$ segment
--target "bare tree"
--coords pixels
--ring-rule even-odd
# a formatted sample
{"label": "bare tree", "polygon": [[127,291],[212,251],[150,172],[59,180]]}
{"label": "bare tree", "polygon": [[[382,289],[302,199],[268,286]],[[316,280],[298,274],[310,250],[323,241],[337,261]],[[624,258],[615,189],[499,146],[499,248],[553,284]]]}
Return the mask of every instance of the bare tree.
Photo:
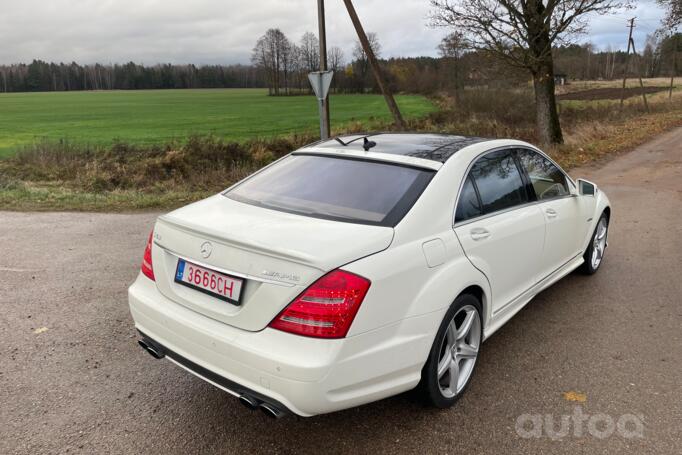
{"label": "bare tree", "polygon": [[[377,58],[380,58],[381,50],[381,45],[378,38],[377,34],[373,32],[367,32],[367,38],[369,42],[371,50],[372,50]],[[355,43],[353,51],[353,56],[356,60],[360,60],[367,61],[367,56],[360,41]]]}
{"label": "bare tree", "polygon": [[657,0],[657,3],[664,7],[666,10],[666,15],[662,22],[664,27],[672,32],[674,32],[682,23],[682,0]]}
{"label": "bare tree", "polygon": [[[355,44],[353,51],[354,67],[355,73],[364,91],[368,83],[370,83],[370,61],[360,41]],[[370,48],[378,60],[380,58],[381,46],[377,34],[373,32],[368,32],[367,37]]]}
{"label": "bare tree", "polygon": [[538,138],[544,143],[563,143],[563,138],[556,103],[552,48],[555,43],[568,43],[573,38],[587,29],[587,14],[605,14],[629,4],[629,0],[443,0],[431,0],[433,25],[451,27],[465,34],[467,47],[489,53],[506,60],[509,64],[529,70],[534,84]]}
{"label": "bare tree", "polygon": [[320,66],[319,45],[319,41],[316,35],[310,32],[306,32],[302,37],[299,45],[300,53],[300,57],[302,60],[302,66],[309,72],[319,71]]}
{"label": "bare tree", "polygon": [[451,69],[452,78],[454,85],[455,102],[459,105],[460,97],[460,90],[464,87],[461,67],[461,58],[465,50],[465,39],[463,34],[459,32],[453,32],[446,36],[441,42],[438,47],[439,52],[443,58],[447,60]]}
{"label": "bare tree", "polygon": [[343,50],[339,46],[334,46],[329,49],[328,57],[329,61],[329,66],[330,70],[334,71],[335,73],[341,71],[345,64],[344,59],[345,58]]}
{"label": "bare tree", "polygon": [[282,84],[282,72],[285,72],[284,77],[285,83],[288,76],[287,72],[289,67],[287,60],[291,54],[291,43],[283,33],[278,29],[269,29],[257,42],[252,54],[252,64],[266,71],[270,94],[279,95]]}

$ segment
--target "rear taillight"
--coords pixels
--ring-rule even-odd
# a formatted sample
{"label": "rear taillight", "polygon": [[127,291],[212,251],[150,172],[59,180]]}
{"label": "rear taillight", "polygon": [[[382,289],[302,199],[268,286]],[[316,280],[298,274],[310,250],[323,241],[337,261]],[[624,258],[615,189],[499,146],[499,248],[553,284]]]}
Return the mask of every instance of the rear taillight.
{"label": "rear taillight", "polygon": [[149,238],[146,246],[144,252],[141,268],[142,273],[150,279],[155,281],[152,258],[152,247],[153,231],[149,234]]}
{"label": "rear taillight", "polygon": [[357,312],[371,284],[369,280],[354,274],[341,270],[335,270],[319,279],[308,288],[291,303],[271,322],[270,327],[291,333],[305,336],[321,338],[342,338],[346,336]]}

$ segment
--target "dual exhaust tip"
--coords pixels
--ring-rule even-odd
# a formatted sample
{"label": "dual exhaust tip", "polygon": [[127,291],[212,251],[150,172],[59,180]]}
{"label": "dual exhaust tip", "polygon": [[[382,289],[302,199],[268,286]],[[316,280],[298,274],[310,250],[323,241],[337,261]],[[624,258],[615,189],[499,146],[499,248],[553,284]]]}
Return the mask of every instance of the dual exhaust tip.
{"label": "dual exhaust tip", "polygon": [[[285,412],[271,404],[263,402],[247,394],[241,394],[238,398],[241,403],[250,410],[260,409],[263,413],[269,417],[276,419],[282,418],[285,414]],[[156,359],[164,359],[165,354],[144,340],[138,340],[138,344],[153,357]]]}
{"label": "dual exhaust tip", "polygon": [[260,409],[263,413],[269,417],[276,419],[282,418],[285,414],[282,410],[268,403],[263,402],[256,399],[251,396],[246,394],[239,395],[239,400],[247,409],[252,410]]}

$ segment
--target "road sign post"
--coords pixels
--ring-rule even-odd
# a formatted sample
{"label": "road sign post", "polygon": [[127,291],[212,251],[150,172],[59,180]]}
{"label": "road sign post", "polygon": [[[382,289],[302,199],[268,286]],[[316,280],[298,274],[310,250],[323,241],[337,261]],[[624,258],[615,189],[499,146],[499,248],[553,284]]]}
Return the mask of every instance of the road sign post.
{"label": "road sign post", "polygon": [[320,131],[321,139],[329,139],[329,128],[326,120],[327,98],[333,77],[334,73],[333,71],[321,71],[309,73],[309,79],[314,92],[318,101],[318,105],[320,114]]}
{"label": "road sign post", "polygon": [[[319,54],[320,66],[319,71],[324,72],[328,71],[327,50],[325,13],[324,0],[318,0],[318,15],[319,37]],[[324,113],[323,111],[324,133],[322,136],[329,137],[330,133],[329,98],[327,94],[324,101]]]}

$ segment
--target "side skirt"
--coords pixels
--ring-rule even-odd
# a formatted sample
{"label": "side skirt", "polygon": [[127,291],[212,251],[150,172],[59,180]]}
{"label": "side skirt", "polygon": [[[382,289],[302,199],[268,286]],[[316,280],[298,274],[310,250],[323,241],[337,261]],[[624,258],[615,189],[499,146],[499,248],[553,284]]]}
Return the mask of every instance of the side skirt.
{"label": "side skirt", "polygon": [[488,338],[508,321],[539,293],[552,285],[582,265],[584,261],[582,254],[574,258],[555,272],[544,278],[511,302],[500,310],[492,318],[485,328],[484,333],[484,340]]}

